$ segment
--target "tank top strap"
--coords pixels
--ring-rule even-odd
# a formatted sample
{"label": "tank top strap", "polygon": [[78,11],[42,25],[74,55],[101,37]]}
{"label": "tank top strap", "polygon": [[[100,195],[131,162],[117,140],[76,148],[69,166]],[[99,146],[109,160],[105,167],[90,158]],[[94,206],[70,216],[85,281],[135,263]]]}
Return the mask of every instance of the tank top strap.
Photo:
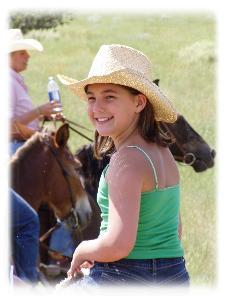
{"label": "tank top strap", "polygon": [[141,152],[142,152],[149,162],[152,168],[154,177],[155,184],[155,188],[158,189],[158,180],[155,168],[153,163],[151,159],[147,153],[141,148],[139,146],[133,145],[127,146],[129,148],[135,148],[139,150]]}

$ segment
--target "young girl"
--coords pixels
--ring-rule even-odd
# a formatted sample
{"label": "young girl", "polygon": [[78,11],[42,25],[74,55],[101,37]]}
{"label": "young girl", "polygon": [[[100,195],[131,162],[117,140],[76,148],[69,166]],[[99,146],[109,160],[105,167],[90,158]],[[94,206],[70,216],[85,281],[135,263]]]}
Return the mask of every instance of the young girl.
{"label": "young girl", "polygon": [[130,47],[112,44],[114,45],[103,45],[98,52],[94,60],[87,79],[78,81],[63,75],[58,75],[61,82],[73,90],[75,94],[87,100],[87,107],[88,115],[96,129],[95,142],[95,150],[97,157],[106,152],[113,152],[110,163],[103,172],[100,180],[97,200],[101,210],[102,220],[99,237],[93,240],[83,241],[75,250],[70,268],[68,272],[68,277],[73,277],[82,267],[91,267],[89,275],[86,280],[94,282],[100,285],[107,284],[119,284],[124,283],[168,285],[169,284],[189,284],[189,278],[185,265],[181,243],[178,235],[180,198],[179,175],[176,164],[167,146],[169,137],[164,137],[156,121],[175,122],[177,114],[171,102],[150,79],[151,66],[147,57],[142,53]]}

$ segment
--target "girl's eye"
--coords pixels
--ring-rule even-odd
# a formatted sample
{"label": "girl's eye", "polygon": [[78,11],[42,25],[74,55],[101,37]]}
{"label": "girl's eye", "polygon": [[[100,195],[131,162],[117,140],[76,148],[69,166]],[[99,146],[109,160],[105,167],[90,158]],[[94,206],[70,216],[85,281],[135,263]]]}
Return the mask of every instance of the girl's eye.
{"label": "girl's eye", "polygon": [[93,97],[89,97],[88,100],[89,103],[93,103],[95,100],[95,98]]}
{"label": "girl's eye", "polygon": [[113,100],[115,97],[111,95],[109,95],[105,97],[107,98],[105,99],[109,100]]}

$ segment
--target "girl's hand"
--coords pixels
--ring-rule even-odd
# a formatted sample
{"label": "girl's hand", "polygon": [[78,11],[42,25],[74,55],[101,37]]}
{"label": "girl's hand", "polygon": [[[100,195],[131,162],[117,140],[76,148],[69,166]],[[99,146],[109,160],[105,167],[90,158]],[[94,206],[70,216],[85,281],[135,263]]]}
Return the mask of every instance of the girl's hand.
{"label": "girl's hand", "polygon": [[70,268],[67,273],[68,278],[69,277],[73,277],[76,276],[77,273],[81,271],[81,268],[89,268],[93,267],[94,263],[94,261],[88,260],[88,259],[85,253],[85,250],[89,241],[82,241],[84,242],[80,243],[74,252]]}
{"label": "girl's hand", "polygon": [[86,261],[80,266],[81,270],[82,268],[89,269],[93,267],[94,265],[94,261]]}
{"label": "girl's hand", "polygon": [[77,273],[81,271],[82,268],[86,268],[85,269],[89,268],[89,269],[93,267],[94,263],[94,261],[84,261],[80,266],[76,266],[76,264],[74,260],[72,260],[70,268],[67,273],[68,278],[76,276]]}
{"label": "girl's hand", "polygon": [[67,276],[68,278],[75,277],[77,273],[81,271],[81,264],[77,262],[74,258],[74,254],[73,257],[70,267],[70,268],[67,273]]}

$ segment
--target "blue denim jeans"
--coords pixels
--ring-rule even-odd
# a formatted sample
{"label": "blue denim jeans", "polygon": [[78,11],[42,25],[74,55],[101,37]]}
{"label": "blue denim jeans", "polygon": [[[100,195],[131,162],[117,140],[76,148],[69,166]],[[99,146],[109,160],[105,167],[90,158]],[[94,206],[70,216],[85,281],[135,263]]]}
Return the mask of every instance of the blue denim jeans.
{"label": "blue denim jeans", "polygon": [[119,286],[129,284],[135,285],[154,286],[169,286],[173,285],[180,286],[189,286],[189,276],[185,266],[185,261],[183,257],[177,258],[171,258],[149,259],[123,259],[115,262],[109,263],[95,263],[94,267],[90,271],[90,275],[83,278],[82,286],[86,282],[92,285],[115,285]]}
{"label": "blue denim jeans", "polygon": [[38,272],[37,268],[39,252],[39,219],[37,214],[29,204],[19,195],[11,189],[10,192],[11,208],[10,206],[11,220],[11,238],[12,256],[16,274],[18,277],[26,281],[35,282],[38,280]]}
{"label": "blue denim jeans", "polygon": [[59,253],[62,255],[72,258],[74,251],[76,247],[77,246],[72,237],[72,235],[70,231],[65,225],[64,223],[61,223],[60,227],[54,231],[51,235],[50,239],[49,246],[50,249]]}

